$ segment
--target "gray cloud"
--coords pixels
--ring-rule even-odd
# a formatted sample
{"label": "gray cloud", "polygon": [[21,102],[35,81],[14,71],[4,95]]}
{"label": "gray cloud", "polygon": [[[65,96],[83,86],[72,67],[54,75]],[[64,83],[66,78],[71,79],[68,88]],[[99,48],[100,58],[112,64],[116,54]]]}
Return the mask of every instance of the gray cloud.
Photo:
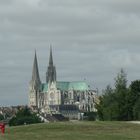
{"label": "gray cloud", "polygon": [[128,74],[129,84],[131,80],[140,78],[139,74],[140,68],[139,66],[140,58],[139,54],[140,50],[139,46],[140,44],[140,11],[139,6],[140,2],[137,0],[119,0],[117,1],[107,0],[35,0],[0,0],[0,62],[1,60],[0,69],[0,105],[8,105],[27,104],[28,92],[28,84],[31,78],[32,67],[35,48],[37,50],[40,74],[40,76],[43,82],[45,81],[45,73],[47,68],[49,51],[49,45],[52,44],[54,53],[54,61],[57,68],[58,80],[77,81],[86,79],[89,84],[94,88],[103,89],[108,84],[113,85],[113,79],[122,66]]}

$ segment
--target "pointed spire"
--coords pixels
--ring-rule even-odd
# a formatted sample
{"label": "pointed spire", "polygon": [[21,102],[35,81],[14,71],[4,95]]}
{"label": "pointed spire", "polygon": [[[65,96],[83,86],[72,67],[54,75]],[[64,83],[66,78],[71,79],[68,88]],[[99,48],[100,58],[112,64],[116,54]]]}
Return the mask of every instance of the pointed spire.
{"label": "pointed spire", "polygon": [[53,58],[52,51],[52,47],[50,44],[50,50],[49,63],[48,69],[46,73],[46,82],[49,83],[56,82],[56,69],[53,63]]}
{"label": "pointed spire", "polygon": [[50,45],[50,54],[49,61],[49,65],[53,65],[53,61],[52,50],[52,45]]}
{"label": "pointed spire", "polygon": [[32,81],[36,83],[36,84],[40,84],[41,83],[40,80],[39,74],[38,65],[37,58],[36,51],[35,49],[35,53],[33,66],[32,77]]}

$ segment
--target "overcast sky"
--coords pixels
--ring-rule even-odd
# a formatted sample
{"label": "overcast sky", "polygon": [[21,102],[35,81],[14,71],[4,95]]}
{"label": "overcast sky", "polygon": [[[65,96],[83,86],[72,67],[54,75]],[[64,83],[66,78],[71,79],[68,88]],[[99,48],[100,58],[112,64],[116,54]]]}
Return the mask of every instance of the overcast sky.
{"label": "overcast sky", "polygon": [[140,0],[62,0],[0,0],[0,106],[16,105],[21,104],[28,104],[28,87],[31,76],[34,54],[34,50],[37,49],[38,62],[39,64],[40,76],[43,83],[45,80],[45,75],[47,68],[49,53],[49,47],[51,43],[53,47],[54,62],[57,69],[57,79],[60,81],[78,81],[86,79],[86,80],[94,89],[99,88],[101,90],[109,84],[113,85],[114,79],[121,68],[124,68],[128,75],[128,80],[129,84],[133,80],[140,79],[140,4]]}

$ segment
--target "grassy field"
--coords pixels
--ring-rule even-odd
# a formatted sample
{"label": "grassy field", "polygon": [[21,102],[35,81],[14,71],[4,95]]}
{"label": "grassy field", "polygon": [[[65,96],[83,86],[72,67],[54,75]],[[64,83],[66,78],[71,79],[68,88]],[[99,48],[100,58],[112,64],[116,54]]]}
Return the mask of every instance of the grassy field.
{"label": "grassy field", "polygon": [[41,124],[26,126],[15,127],[11,127],[6,129],[6,133],[4,135],[0,134],[0,140],[140,140],[140,125],[138,124],[132,124],[125,122],[68,122],[64,123],[57,123]]}

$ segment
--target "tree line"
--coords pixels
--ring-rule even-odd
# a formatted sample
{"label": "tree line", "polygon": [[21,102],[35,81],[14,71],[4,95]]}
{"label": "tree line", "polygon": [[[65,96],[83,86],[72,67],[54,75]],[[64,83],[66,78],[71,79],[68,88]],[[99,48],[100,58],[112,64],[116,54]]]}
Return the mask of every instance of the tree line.
{"label": "tree line", "polygon": [[97,110],[98,110],[97,112],[99,120],[114,121],[127,121],[136,120],[140,120],[140,80],[136,80],[131,82],[131,83],[128,88],[127,85],[127,76],[123,69],[120,70],[122,71],[120,71],[115,79],[115,86],[113,89],[109,84],[103,92],[103,93],[104,94],[99,97],[100,103],[96,105]]}

